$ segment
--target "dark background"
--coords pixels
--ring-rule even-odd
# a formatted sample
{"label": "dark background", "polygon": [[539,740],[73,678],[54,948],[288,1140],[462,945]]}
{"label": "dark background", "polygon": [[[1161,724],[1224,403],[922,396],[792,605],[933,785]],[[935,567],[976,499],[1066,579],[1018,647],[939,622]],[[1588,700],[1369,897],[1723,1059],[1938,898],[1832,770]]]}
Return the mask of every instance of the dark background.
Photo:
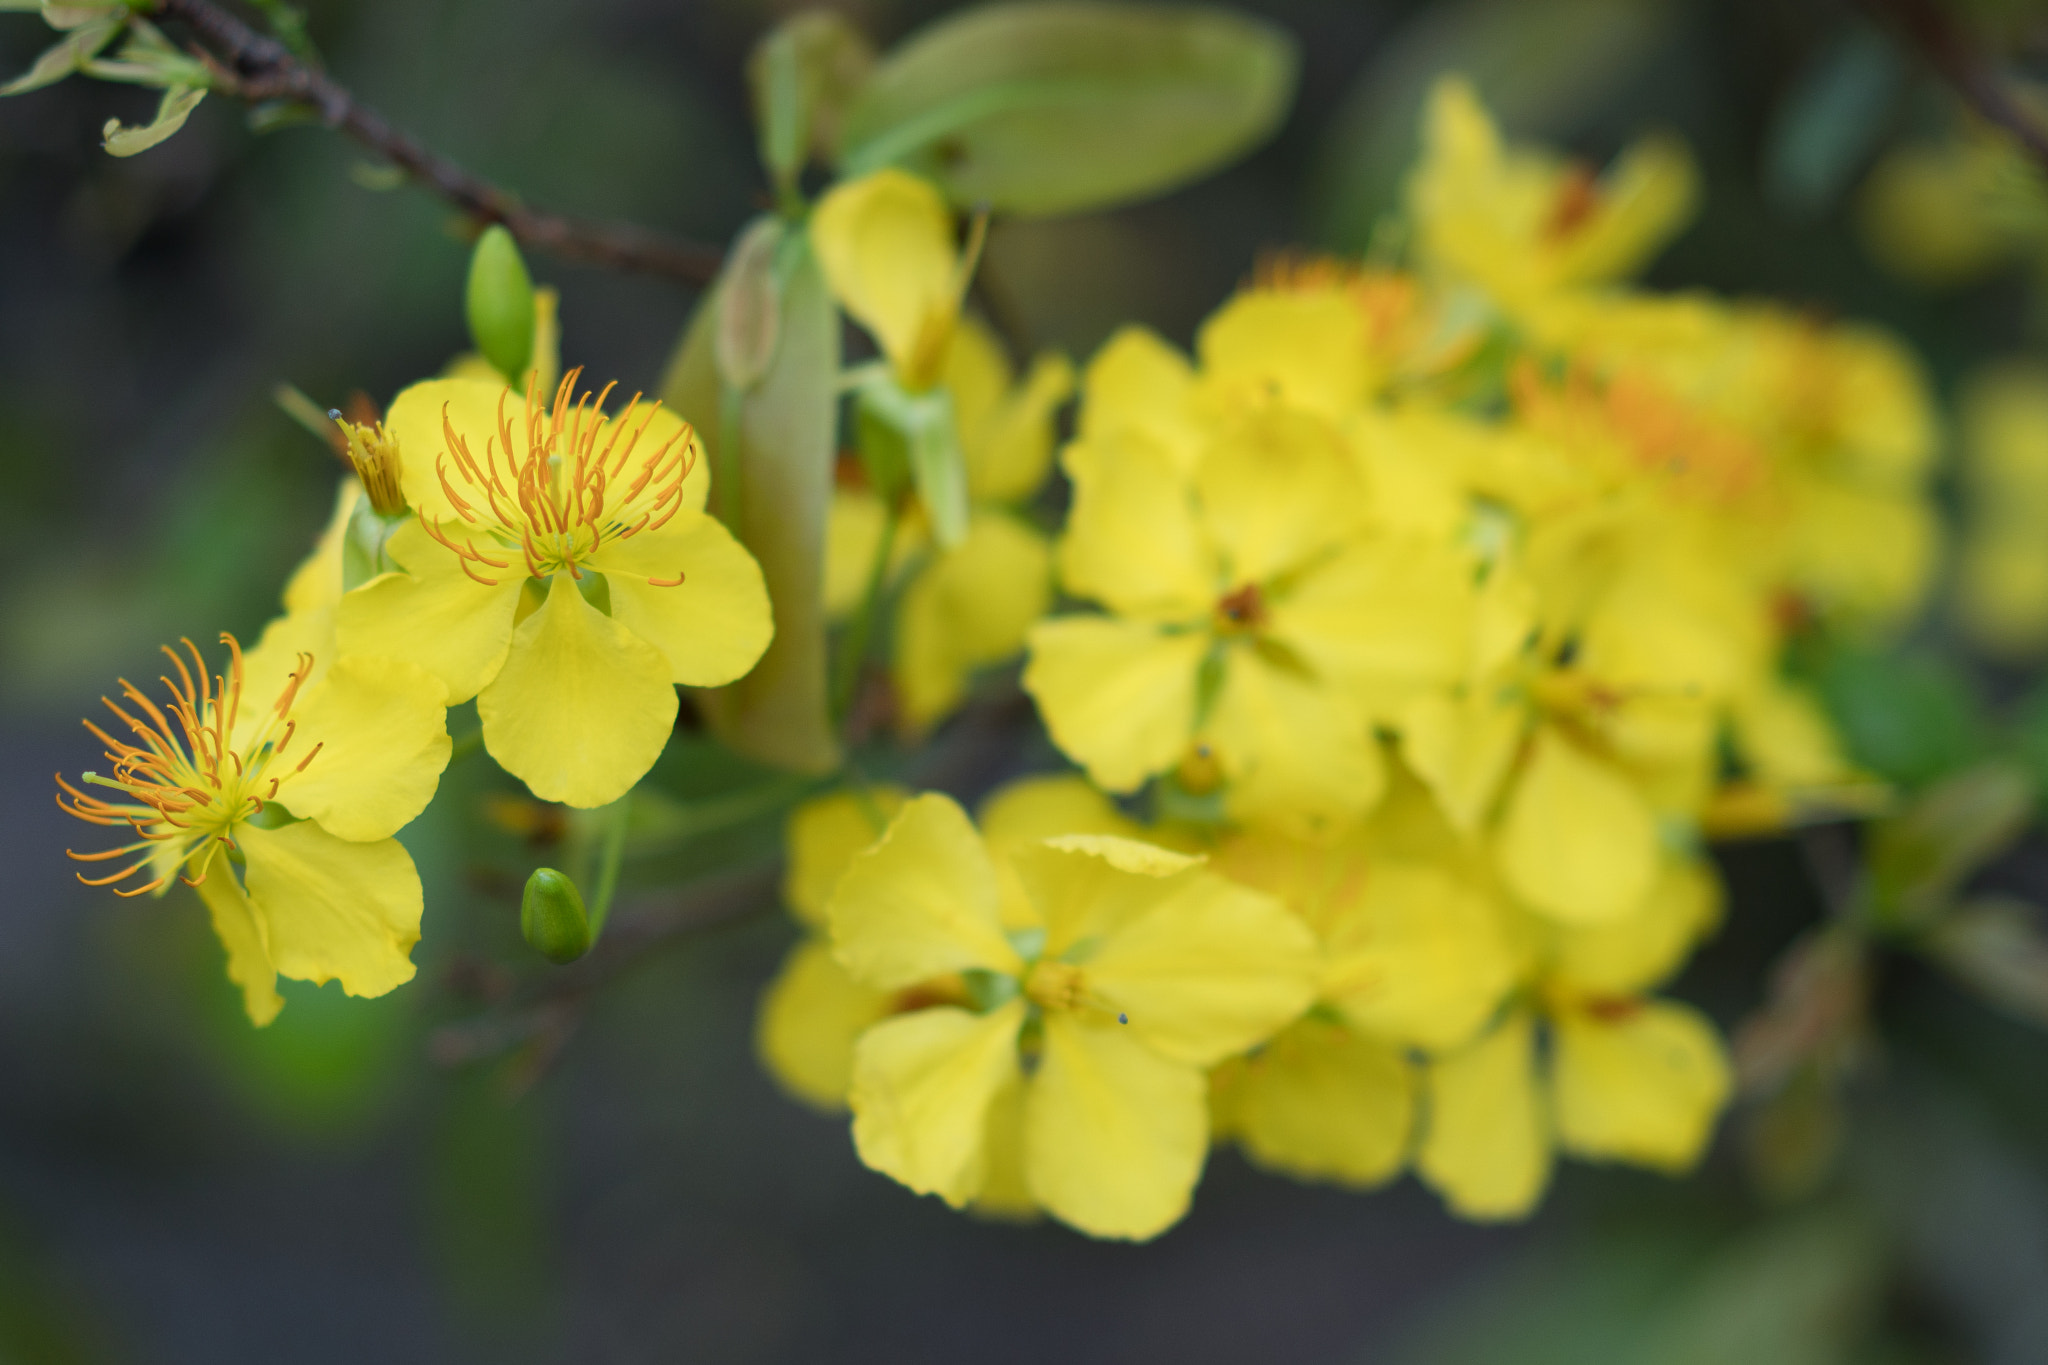
{"label": "dark background", "polygon": [[[128,161],[98,151],[102,122],[146,116],[155,94],[77,80],[0,105],[0,1103],[0,1361],[546,1361],[1470,1361],[2015,1362],[2048,1359],[2048,1049],[1917,967],[1886,975],[1882,1065],[1860,1092],[1842,1174],[1789,1209],[1753,1196],[1732,1141],[1691,1181],[1572,1167],[1531,1225],[1497,1230],[1456,1223],[1412,1180],[1368,1196],[1288,1184],[1219,1151],[1187,1222],[1147,1248],[1092,1244],[1055,1226],[988,1226],[913,1197],[855,1162],[844,1126],[784,1100],[750,1055],[754,1000],[792,934],[779,915],[758,915],[666,947],[512,1066],[442,1069],[427,1058],[431,1030],[477,1010],[463,983],[534,970],[503,887],[533,856],[448,814],[504,785],[481,759],[452,771],[435,812],[408,833],[431,904],[416,983],[374,1003],[295,985],[273,1029],[248,1029],[196,898],[125,901],[77,886],[61,849],[86,833],[54,809],[48,775],[98,758],[77,722],[117,673],[151,678],[157,642],[258,630],[328,509],[335,466],[269,399],[286,380],[328,405],[358,388],[381,400],[462,350],[463,230],[425,194],[367,188],[363,153],[315,127],[254,137],[230,102],[211,97],[170,143]],[[1279,137],[1240,166],[1165,200],[1099,216],[996,227],[987,266],[1034,342],[1084,358],[1119,321],[1141,320],[1184,342],[1266,249],[1294,242],[1357,248],[1407,160],[1406,94],[1442,67],[1475,69],[1514,129],[1601,160],[1648,123],[1680,128],[1705,166],[1705,212],[1651,277],[1888,321],[1925,352],[1945,398],[1972,364],[2026,344],[2028,305],[2012,276],[1938,299],[1909,292],[1868,265],[1842,185],[1791,195],[1767,171],[1785,102],[1858,20],[1824,1],[1511,0],[1445,5],[1299,0],[1252,4],[1302,40],[1301,96]],[[750,44],[787,6],[735,0],[366,0],[310,4],[311,29],[335,74],[405,129],[542,205],[723,242],[762,201],[741,71]],[[1796,853],[1770,844],[1731,853],[1732,923],[1679,987],[1729,1023],[1759,1003],[1771,957],[1817,914]],[[694,300],[686,288],[533,260],[540,281],[561,288],[567,360],[651,388]],[[1872,143],[1949,118],[1947,98],[1902,61]],[[875,0],[850,12],[884,44],[944,7]],[[0,14],[0,72],[23,69],[49,36],[32,15]],[[663,764],[675,787],[711,780],[687,744]],[[773,822],[742,830],[737,847],[772,856]],[[1938,614],[1915,640],[1946,647]]]}

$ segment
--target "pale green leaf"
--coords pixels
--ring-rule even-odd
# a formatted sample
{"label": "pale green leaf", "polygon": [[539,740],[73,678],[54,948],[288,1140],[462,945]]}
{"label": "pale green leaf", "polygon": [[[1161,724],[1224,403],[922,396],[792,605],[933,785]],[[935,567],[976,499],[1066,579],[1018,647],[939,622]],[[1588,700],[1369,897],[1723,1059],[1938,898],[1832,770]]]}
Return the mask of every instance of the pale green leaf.
{"label": "pale green leaf", "polygon": [[811,155],[827,153],[836,140],[838,123],[845,105],[866,77],[875,57],[868,40],[841,15],[828,9],[802,11],[781,23],[757,44],[748,66],[761,159],[779,188],[791,188]]}
{"label": "pale green leaf", "polygon": [[65,37],[44,51],[26,73],[0,87],[0,97],[25,93],[56,83],[77,71],[109,42],[121,28],[121,19],[109,18],[74,29]]}
{"label": "pale green leaf", "polygon": [[1293,95],[1298,57],[1292,38],[1267,23],[1219,9],[1055,0],[1021,0],[978,7],[926,27],[884,58],[846,111],[839,151],[841,173],[854,176],[894,163],[940,183],[955,203],[1023,215],[1046,215],[1100,208],[1156,195],[1218,169],[1266,139],[1283,119]]}
{"label": "pale green leaf", "polygon": [[205,96],[206,90],[174,87],[165,90],[154,120],[146,126],[125,127],[116,119],[109,119],[103,130],[103,145],[109,154],[119,157],[133,156],[165,141],[183,126],[192,111]]}

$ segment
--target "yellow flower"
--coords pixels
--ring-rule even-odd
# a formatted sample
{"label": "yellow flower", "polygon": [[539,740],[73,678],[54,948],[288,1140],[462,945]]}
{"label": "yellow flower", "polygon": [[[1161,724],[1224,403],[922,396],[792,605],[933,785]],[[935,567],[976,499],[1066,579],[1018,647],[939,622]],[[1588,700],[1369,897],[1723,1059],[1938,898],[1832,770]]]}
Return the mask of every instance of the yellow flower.
{"label": "yellow flower", "polygon": [[[1038,493],[1050,468],[1054,414],[1072,392],[1072,366],[1058,354],[1039,357],[1021,382],[1015,382],[999,342],[980,321],[968,316],[951,334],[939,380],[952,397],[971,510],[965,538],[950,549],[933,544],[919,507],[905,508],[896,536],[888,576],[902,580],[895,618],[893,674],[903,727],[915,735],[957,707],[975,670],[1006,661],[1022,651],[1028,628],[1046,613],[1051,601],[1051,552],[1043,535],[1019,510]],[[882,539],[888,509],[866,486],[842,487],[835,495],[827,526],[827,610],[842,617],[860,604]]]}
{"label": "yellow flower", "polygon": [[1977,375],[1965,393],[1962,416],[1966,502],[1964,539],[1960,548],[1956,594],[1961,622],[1979,644],[2002,657],[2025,660],[2048,650],[2048,369],[2035,362],[2010,362]]}
{"label": "yellow flower", "polygon": [[1434,87],[1425,110],[1422,159],[1408,183],[1409,208],[1417,251],[1426,266],[1481,285],[1513,312],[1565,287],[1604,284],[1634,274],[1691,218],[1697,191],[1697,173],[1685,147],[1670,137],[1650,137],[1630,146],[1603,176],[1532,150],[1509,150],[1468,82],[1447,76]]}
{"label": "yellow flower", "polygon": [[[844,1110],[855,1041],[864,1028],[904,1008],[940,1000],[965,1000],[964,985],[956,978],[942,978],[892,993],[856,983],[837,963],[822,936],[830,895],[853,858],[876,841],[909,796],[900,788],[879,786],[860,791],[839,791],[804,803],[791,814],[785,836],[788,858],[783,900],[807,931],[764,996],[756,1033],[757,1049],[771,1073],[796,1097],[824,1110]],[[1067,834],[1111,834],[1136,837],[1140,831],[1083,778],[1067,775],[1020,778],[991,794],[979,809],[979,821],[1003,879],[1004,922],[1022,928],[1031,917],[1028,900],[1006,855],[1033,843]]]}
{"label": "yellow flower", "polygon": [[[1217,1128],[1234,1136],[1257,1163],[1292,1175],[1365,1188],[1392,1178],[1406,1158],[1416,1109],[1411,1050],[1438,1051],[1461,1046],[1491,1019],[1522,971],[1519,951],[1474,859],[1410,786],[1392,799],[1382,817],[1333,846],[1310,845],[1261,831],[1231,840],[1218,852],[1217,868],[1234,879],[1277,896],[1315,929],[1324,947],[1325,963],[1316,1010],[1268,1044],[1219,1068],[1215,1078]],[[1436,824],[1427,854],[1402,835],[1418,818]]]}
{"label": "yellow flower", "polygon": [[406,850],[391,837],[429,804],[450,754],[441,683],[416,666],[387,659],[342,657],[311,687],[312,659],[302,656],[272,705],[244,704],[244,664],[238,644],[224,634],[231,661],[225,674],[211,677],[189,640],[182,656],[166,647],[176,677],[163,679],[172,699],[163,707],[123,680],[123,704],[105,703],[132,738],[122,741],[88,720],[113,766],[110,775],[84,774],[84,785],[121,793],[106,800],[60,778],[60,805],[84,821],[134,832],[136,841],[102,852],[70,855],[81,861],[133,860],[109,876],[81,879],[94,886],[144,879],[118,895],[159,892],[176,876],[197,887],[209,909],[252,1022],[266,1025],[283,1006],[274,986],[277,974],[321,983],[336,978],[350,994],[376,997],[411,979],[422,906],[420,881]]}
{"label": "yellow flower", "polygon": [[614,417],[603,415],[604,393],[575,398],[571,372],[548,407],[501,386],[467,380],[429,380],[398,395],[386,423],[404,450],[404,492],[419,518],[391,535],[386,550],[406,572],[385,575],[348,594],[338,610],[341,651],[411,660],[443,679],[451,705],[476,696],[486,750],[542,798],[585,807],[608,804],[629,790],[656,760],[672,730],[678,705],[673,685],[717,686],[750,670],[772,636],[769,602],[757,564],[723,527],[702,511],[709,477],[696,436],[678,417],[636,399]]}
{"label": "yellow flower", "polygon": [[906,172],[890,167],[835,186],[820,199],[810,219],[810,235],[831,292],[847,312],[872,334],[905,389],[916,394],[936,384],[978,254],[976,243],[963,252],[955,245],[953,219],[936,187]]}
{"label": "yellow flower", "polygon": [[1935,287],[1960,285],[2034,252],[2048,232],[2048,200],[2038,171],[2011,138],[1988,127],[1963,137],[1905,144],[1888,153],[1871,172],[1861,192],[1858,215],[1867,245],[1880,264],[1908,281]]}
{"label": "yellow flower", "polygon": [[[1485,1221],[1521,1217],[1535,1206],[1548,1182],[1555,1149],[1586,1160],[1627,1162],[1677,1174],[1697,1163],[1731,1089],[1731,1070],[1711,1023],[1687,1006],[1639,995],[1671,972],[1719,915],[1719,889],[1704,865],[1673,863],[1662,870],[1655,893],[1628,919],[1596,928],[1554,931],[1533,1006],[1513,1009],[1494,1027],[1465,1047],[1432,1060],[1427,1068],[1427,1125],[1416,1156],[1417,1171],[1462,1216]],[[1539,1029],[1549,1035],[1547,1052],[1538,1048]]]}
{"label": "yellow flower", "polygon": [[1056,743],[1109,791],[1126,792],[1202,751],[1220,767],[1233,817],[1312,828],[1353,818],[1377,800],[1384,778],[1374,724],[1389,721],[1413,695],[1452,680],[1464,666],[1471,598],[1469,559],[1450,539],[1374,529],[1375,506],[1343,430],[1320,414],[1280,402],[1234,402],[1207,419],[1184,382],[1186,366],[1163,347],[1124,334],[1089,368],[1080,439],[1062,453],[1075,497],[1057,560],[1066,588],[1107,608],[1110,614],[1057,616],[1033,628],[1024,678]]}
{"label": "yellow flower", "polygon": [[1141,1239],[1156,1235],[1184,1214],[1209,1145],[1203,1069],[1269,1036],[1309,1005],[1317,960],[1311,934],[1274,901],[1205,871],[1195,859],[1115,836],[1078,835],[1038,843],[1011,854],[1032,923],[1006,930],[998,865],[964,813],[944,796],[924,795],[909,802],[880,842],[856,858],[834,892],[830,914],[836,956],[852,977],[879,990],[900,990],[958,973],[969,1004],[934,1004],[895,1015],[864,1032],[856,1048],[851,1094],[856,1148],[867,1165],[956,1206],[975,1200],[1014,1158],[1032,1202],[1095,1237]]}

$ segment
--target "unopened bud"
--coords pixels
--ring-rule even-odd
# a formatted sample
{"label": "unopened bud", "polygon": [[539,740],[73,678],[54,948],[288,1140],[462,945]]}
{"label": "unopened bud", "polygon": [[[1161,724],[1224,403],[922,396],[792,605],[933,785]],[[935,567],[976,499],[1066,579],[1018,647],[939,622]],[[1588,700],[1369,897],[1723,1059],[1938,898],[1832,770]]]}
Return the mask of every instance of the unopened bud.
{"label": "unopened bud", "polygon": [[408,508],[402,488],[402,462],[398,440],[381,422],[354,423],[342,418],[338,412],[330,412],[329,416],[346,437],[347,444],[344,455],[361,483],[372,507],[380,516],[391,517],[404,514]]}
{"label": "unopened bud", "polygon": [[512,234],[502,225],[492,225],[478,238],[472,256],[466,290],[466,318],[478,352],[514,386],[523,390],[533,360],[536,325],[534,287]]}
{"label": "unopened bud", "polygon": [[528,944],[558,966],[574,961],[588,951],[591,943],[591,931],[580,893],[574,883],[566,874],[551,868],[538,868],[530,876],[525,887],[521,904],[521,931]]}

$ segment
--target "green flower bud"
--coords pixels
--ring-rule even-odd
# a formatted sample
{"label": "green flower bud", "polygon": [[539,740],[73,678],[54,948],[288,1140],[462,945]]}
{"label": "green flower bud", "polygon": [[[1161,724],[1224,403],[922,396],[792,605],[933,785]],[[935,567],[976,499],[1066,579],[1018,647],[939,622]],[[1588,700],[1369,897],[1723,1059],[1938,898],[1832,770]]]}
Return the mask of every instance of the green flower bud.
{"label": "green flower bud", "polygon": [[492,225],[478,238],[472,256],[466,292],[467,320],[475,346],[485,359],[515,386],[523,389],[534,354],[535,329],[535,295],[531,279],[512,234],[502,225]]}
{"label": "green flower bud", "polygon": [[529,945],[558,965],[572,962],[586,953],[591,945],[591,932],[581,896],[573,881],[561,871],[543,867],[535,870],[526,882],[521,905],[521,931]]}

